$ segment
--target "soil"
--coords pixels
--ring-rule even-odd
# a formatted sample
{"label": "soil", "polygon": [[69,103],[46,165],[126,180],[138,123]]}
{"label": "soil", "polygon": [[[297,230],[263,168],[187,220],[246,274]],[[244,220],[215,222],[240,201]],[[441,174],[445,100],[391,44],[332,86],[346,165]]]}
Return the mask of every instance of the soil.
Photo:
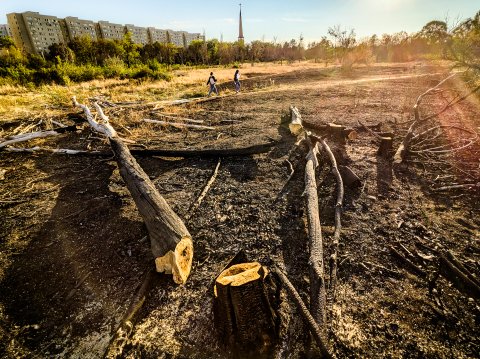
{"label": "soil", "polygon": [[[288,131],[289,105],[297,106],[305,122],[315,124],[333,122],[354,128],[358,136],[343,146],[327,138],[341,164],[348,165],[362,180],[360,187],[346,189],[343,211],[336,296],[328,295],[329,344],[336,357],[472,358],[480,354],[480,309],[478,298],[472,298],[438,275],[438,253],[448,249],[478,278],[480,271],[480,219],[479,193],[473,187],[436,192],[439,187],[459,183],[480,183],[480,149],[478,143],[447,157],[429,153],[412,154],[405,165],[393,168],[391,161],[377,156],[378,140],[357,123],[357,119],[377,132],[393,132],[395,149],[407,131],[417,96],[443,79],[449,68],[435,63],[410,63],[355,68],[347,74],[338,69],[310,69],[278,75],[245,74],[241,94],[176,105],[175,112],[217,128],[211,131],[140,124],[139,118],[156,118],[151,106],[105,108],[112,124],[124,137],[139,126],[146,130],[136,142],[151,148],[188,149],[242,147],[276,141],[271,151],[262,154],[223,158],[215,182],[199,208],[186,223],[194,241],[194,263],[186,285],[175,285],[170,275],[156,274],[122,357],[131,358],[221,358],[235,356],[220,345],[215,332],[212,309],[214,279],[234,255],[243,250],[250,261],[257,261],[268,267],[275,263],[282,267],[303,298],[308,303],[308,242],[303,192],[304,184],[305,147],[295,148],[296,138]],[[154,266],[146,229],[119,174],[113,157],[15,154],[2,151],[0,159],[0,353],[4,358],[37,357],[101,358],[145,276]],[[178,215],[183,219],[213,173],[217,158],[173,158],[151,157],[137,160]],[[282,292],[279,305],[279,340],[267,357],[303,358],[317,355],[306,326],[286,294]],[[326,260],[332,252],[336,183],[327,157],[322,153],[317,171],[320,212]],[[83,123],[79,131],[37,141],[45,147],[108,150],[108,144]],[[461,126],[477,133],[480,125],[480,102],[473,96],[435,118],[436,123]],[[442,95],[437,93],[422,102],[422,111],[431,113],[442,108]],[[391,246],[428,275],[420,277],[401,259],[392,255]],[[1,126],[7,132],[29,119],[19,119]],[[72,125],[70,113],[80,113],[69,108],[58,121]],[[444,141],[459,134],[450,128]],[[287,183],[290,171],[288,160],[296,171]],[[450,86],[461,87],[459,80]]]}

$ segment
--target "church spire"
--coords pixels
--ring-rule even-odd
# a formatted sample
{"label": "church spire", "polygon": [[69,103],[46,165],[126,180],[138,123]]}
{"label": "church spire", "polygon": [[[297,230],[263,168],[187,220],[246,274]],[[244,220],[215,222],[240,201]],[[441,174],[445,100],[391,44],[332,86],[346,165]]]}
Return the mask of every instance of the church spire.
{"label": "church spire", "polygon": [[240,6],[239,24],[239,34],[238,41],[241,43],[245,42],[244,41],[243,30],[242,21],[241,4],[240,2],[239,6]]}

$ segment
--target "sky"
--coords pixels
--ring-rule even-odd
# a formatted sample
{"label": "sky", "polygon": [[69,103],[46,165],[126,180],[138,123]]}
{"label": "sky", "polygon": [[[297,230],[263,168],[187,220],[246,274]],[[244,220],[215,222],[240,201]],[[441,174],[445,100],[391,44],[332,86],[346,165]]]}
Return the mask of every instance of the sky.
{"label": "sky", "polygon": [[470,17],[480,10],[480,0],[294,0],[206,0],[202,1],[184,0],[137,0],[133,1],[109,0],[0,0],[0,23],[7,23],[6,14],[12,12],[36,11],[42,14],[60,17],[73,16],[94,21],[103,20],[117,23],[201,33],[205,32],[207,39],[216,38],[234,42],[238,36],[238,24],[239,2],[242,2],[243,29],[246,42],[261,40],[282,42],[303,37],[306,43],[319,40],[327,34],[328,28],[338,25],[346,29],[354,29],[359,39],[375,34],[392,33],[403,31],[410,33],[418,31],[429,21],[448,19],[450,23]]}

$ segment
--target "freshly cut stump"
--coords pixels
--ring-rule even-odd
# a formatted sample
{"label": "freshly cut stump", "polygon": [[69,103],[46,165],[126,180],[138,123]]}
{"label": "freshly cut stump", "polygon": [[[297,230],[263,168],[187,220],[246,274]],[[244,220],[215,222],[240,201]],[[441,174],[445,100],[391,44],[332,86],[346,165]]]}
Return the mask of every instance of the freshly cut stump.
{"label": "freshly cut stump", "polygon": [[224,270],[216,280],[214,288],[214,310],[215,324],[219,337],[223,344],[234,350],[252,355],[256,353],[260,354],[268,352],[273,346],[275,335],[274,312],[270,304],[265,283],[268,270],[257,262],[236,264]]}

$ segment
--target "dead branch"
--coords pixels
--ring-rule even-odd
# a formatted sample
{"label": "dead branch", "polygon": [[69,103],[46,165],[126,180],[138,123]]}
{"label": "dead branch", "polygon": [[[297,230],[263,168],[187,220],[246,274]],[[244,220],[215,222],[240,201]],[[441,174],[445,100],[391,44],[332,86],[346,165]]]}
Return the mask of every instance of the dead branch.
{"label": "dead branch", "polygon": [[4,149],[5,152],[18,153],[48,153],[52,154],[75,155],[97,156],[102,157],[106,157],[114,155],[112,152],[100,151],[72,150],[74,149],[58,149],[42,148],[37,146],[30,148],[20,148],[8,147]]}
{"label": "dead branch", "polygon": [[75,106],[82,108],[89,124],[97,131],[106,135],[110,142],[111,147],[116,157],[120,173],[127,186],[146,225],[151,241],[151,247],[155,260],[157,272],[164,272],[173,274],[174,281],[179,284],[184,284],[190,273],[193,255],[193,247],[192,238],[184,224],[171,208],[160,194],[148,176],[138,164],[127,147],[110,124],[99,105],[94,104],[103,123],[99,123],[95,121],[88,107],[77,102],[74,96],[73,101]]}
{"label": "dead branch", "polygon": [[305,189],[308,225],[308,232],[310,248],[309,264],[310,266],[310,306],[312,314],[321,329],[325,332],[326,320],[326,299],[324,271],[323,252],[323,243],[319,213],[317,188],[315,176],[315,169],[318,165],[317,155],[318,153],[318,142],[313,143],[308,137],[307,142],[309,146],[309,151],[306,158],[307,160],[305,168]]}
{"label": "dead branch", "polygon": [[375,137],[375,138],[380,140],[382,136],[375,132],[365,125],[359,120],[357,120],[360,126],[368,132]]}
{"label": "dead branch", "polygon": [[445,255],[449,260],[449,261],[453,264],[460,270],[473,282],[478,286],[480,287],[480,280],[475,277],[460,261],[456,258],[450,250],[445,251]]}
{"label": "dead branch", "polygon": [[405,157],[407,152],[408,152],[410,143],[414,135],[414,132],[420,124],[420,123],[425,121],[426,119],[422,120],[420,117],[419,107],[423,98],[430,93],[439,87],[451,78],[457,75],[457,73],[453,73],[441,81],[434,87],[430,88],[420,95],[418,97],[414,106],[413,107],[415,120],[410,126],[405,137],[400,145],[397,150],[394,156],[394,164],[401,164]]}
{"label": "dead branch", "polygon": [[324,335],[322,331],[315,321],[312,315],[307,308],[297,291],[288,278],[280,269],[274,268],[273,270],[276,274],[290,295],[300,313],[305,321],[308,325],[311,332],[324,358],[330,358],[332,357],[327,348],[326,341],[324,338]]}
{"label": "dead branch", "polygon": [[337,200],[335,206],[335,230],[333,238],[333,252],[330,258],[330,286],[332,293],[333,298],[335,298],[336,282],[337,264],[338,250],[340,238],[341,228],[341,214],[343,205],[344,189],[342,177],[340,174],[335,157],[332,152],[330,148],[324,139],[321,139],[320,142],[323,148],[326,152],[330,160],[332,169],[337,182]]}
{"label": "dead branch", "polygon": [[169,115],[161,113],[152,112],[154,115],[166,118],[170,118],[175,120],[179,120],[187,122],[196,123],[204,123],[204,121],[202,120],[198,120],[182,117]]}
{"label": "dead branch", "polygon": [[214,170],[212,175],[203,189],[201,193],[197,199],[193,204],[185,217],[186,221],[190,220],[193,215],[198,207],[199,207],[204,198],[210,189],[216,178],[218,173],[219,168],[221,164],[221,158],[219,158],[216,166]]}
{"label": "dead branch", "polygon": [[439,259],[440,274],[453,283],[458,290],[466,294],[475,298],[480,298],[480,286],[474,281],[468,277],[468,275],[461,270],[444,255],[441,255]]}
{"label": "dead branch", "polygon": [[392,246],[388,246],[390,250],[390,252],[406,266],[409,271],[423,278],[427,278],[427,274],[420,268],[415,264],[405,257],[400,253],[393,247]]}
{"label": "dead branch", "polygon": [[69,131],[76,131],[78,127],[74,126],[70,126],[47,131],[39,131],[30,133],[26,133],[8,137],[6,141],[0,143],[0,149],[5,147],[16,143],[25,142],[33,139],[42,138],[53,136],[56,136],[62,133]]}
{"label": "dead branch", "polygon": [[188,128],[204,130],[215,130],[215,127],[201,125],[189,124],[174,122],[163,121],[150,119],[143,119],[144,122],[149,123],[158,124],[162,125],[175,127],[180,128]]}

